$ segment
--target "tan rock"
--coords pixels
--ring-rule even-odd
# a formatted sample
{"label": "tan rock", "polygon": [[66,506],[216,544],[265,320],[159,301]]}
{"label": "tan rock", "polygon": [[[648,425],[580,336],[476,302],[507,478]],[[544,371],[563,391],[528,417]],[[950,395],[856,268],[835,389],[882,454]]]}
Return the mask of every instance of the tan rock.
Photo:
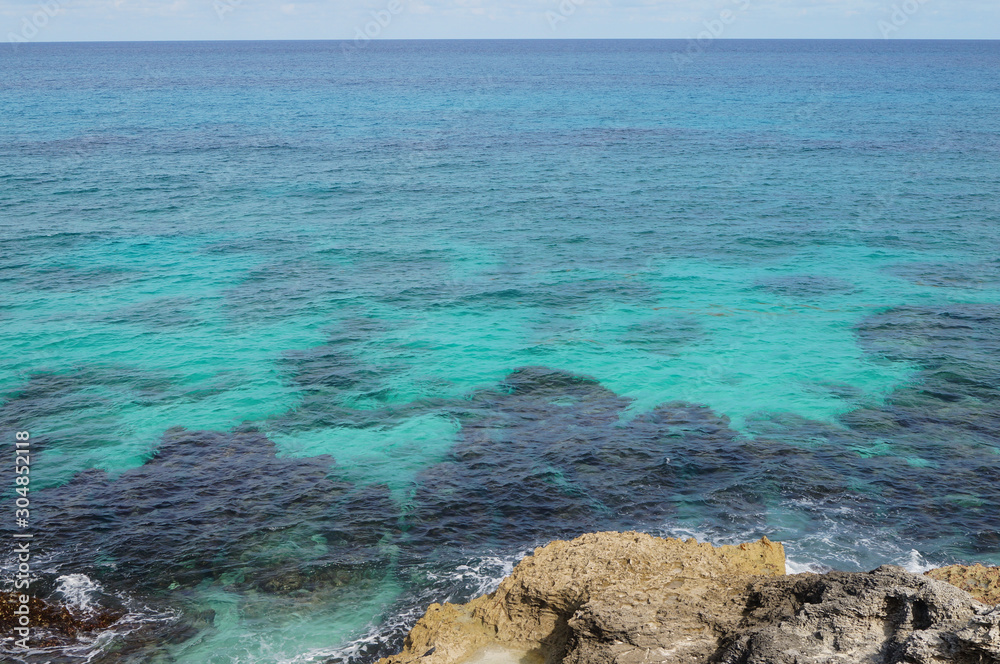
{"label": "tan rock", "polygon": [[677,662],[704,656],[718,648],[716,633],[722,625],[738,622],[743,605],[737,600],[754,576],[785,574],[784,547],[765,538],[752,544],[716,547],[693,540],[662,539],[635,532],[586,534],[571,541],[555,541],[522,560],[496,591],[464,605],[432,604],[410,633],[400,654],[381,660],[381,664],[404,664],[419,659],[422,664],[450,664],[460,662],[559,662],[567,655],[571,637],[583,623],[571,628],[570,620],[586,621],[586,615],[599,614],[622,623],[622,628],[650,632],[651,642],[663,643],[666,629],[676,635],[678,654],[685,653]]}
{"label": "tan rock", "polygon": [[[409,634],[402,653],[382,660],[380,664],[841,664],[857,662],[872,664],[1000,664],[1000,606],[988,607],[954,585],[888,565],[869,572],[784,575],[784,548],[765,539],[747,545],[714,547],[691,540],[660,539],[637,533],[596,533],[539,548],[516,567],[495,592],[464,605],[433,604]],[[995,578],[979,570],[951,570],[952,579],[973,580],[978,589]]]}
{"label": "tan rock", "polygon": [[985,604],[994,605],[1000,604],[1000,567],[990,567],[978,564],[974,565],[953,565],[935,569],[925,572],[928,577],[947,582],[967,592],[974,597]]}

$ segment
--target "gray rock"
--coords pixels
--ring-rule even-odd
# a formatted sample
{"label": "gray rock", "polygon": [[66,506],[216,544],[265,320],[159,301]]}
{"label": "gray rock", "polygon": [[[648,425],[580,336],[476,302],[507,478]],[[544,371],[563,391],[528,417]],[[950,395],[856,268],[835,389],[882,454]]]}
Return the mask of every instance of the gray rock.
{"label": "gray rock", "polygon": [[575,664],[676,664],[717,662],[728,664],[1000,664],[1000,607],[985,607],[963,591],[948,584],[912,574],[899,567],[884,566],[868,573],[805,574],[760,579],[749,584],[743,598],[732,598],[743,604],[742,619],[730,623],[731,605],[699,616],[704,629],[678,634],[677,625],[684,622],[663,607],[620,607],[616,611],[605,605],[583,605],[568,623],[573,632],[564,662]]}
{"label": "gray rock", "polygon": [[1000,661],[1000,612],[992,611],[951,585],[907,572],[900,567],[884,566],[868,573],[833,572],[822,575],[806,574],[760,581],[750,585],[746,614],[720,659],[726,664],[830,664],[837,662],[870,662],[874,664],[978,664]]}

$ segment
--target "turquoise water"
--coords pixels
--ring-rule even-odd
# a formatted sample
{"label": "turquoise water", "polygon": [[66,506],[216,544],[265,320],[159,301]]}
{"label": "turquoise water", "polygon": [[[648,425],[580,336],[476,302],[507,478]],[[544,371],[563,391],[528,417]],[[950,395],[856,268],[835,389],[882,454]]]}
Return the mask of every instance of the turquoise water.
{"label": "turquoise water", "polygon": [[720,42],[680,69],[670,55],[684,43],[647,41],[381,42],[346,54],[337,43],[24,44],[4,52],[0,90],[0,323],[0,433],[29,429],[37,449],[31,466],[46,579],[77,572],[138,611],[99,656],[124,648],[136,662],[365,662],[391,651],[428,601],[462,600],[489,588],[531,546],[591,530],[629,528],[729,542],[766,536],[784,541],[795,568],[867,569],[889,561],[915,569],[955,561],[1000,562],[1000,246],[998,100],[1000,47],[994,42]]}

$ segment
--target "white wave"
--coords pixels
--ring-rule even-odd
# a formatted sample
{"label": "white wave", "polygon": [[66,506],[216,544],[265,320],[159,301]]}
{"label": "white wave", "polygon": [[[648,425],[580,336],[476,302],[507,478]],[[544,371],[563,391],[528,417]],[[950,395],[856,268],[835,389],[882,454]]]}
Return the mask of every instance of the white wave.
{"label": "white wave", "polygon": [[830,506],[823,502],[815,502],[802,499],[788,503],[801,510],[813,523],[797,532],[782,528],[762,526],[753,530],[726,530],[723,526],[695,528],[670,524],[664,525],[656,534],[683,539],[690,537],[715,545],[739,543],[758,539],[763,535],[784,545],[786,556],[786,570],[789,574],[806,572],[821,573],[833,570],[850,571],[869,571],[885,564],[901,566],[912,573],[921,574],[942,564],[915,548],[916,541],[905,542],[891,529],[862,522],[863,518],[853,508],[845,506]]}
{"label": "white wave", "polygon": [[491,592],[497,588],[502,580],[511,574],[515,565],[531,551],[524,550],[512,555],[500,556],[481,556],[447,570],[426,571],[425,576],[433,585],[414,600],[416,604],[406,609],[391,612],[383,622],[369,624],[363,633],[351,640],[332,648],[315,649],[291,658],[280,660],[279,664],[316,664],[329,661],[358,661],[366,648],[385,642],[388,634],[407,633],[424,613],[428,604],[435,602],[465,601],[465,598],[479,596]]}
{"label": "white wave", "polygon": [[[501,557],[497,556],[486,556],[459,566],[447,572],[427,572],[426,576],[431,581],[459,587],[475,596],[486,594],[496,589],[503,578],[511,574],[514,567],[528,552],[522,551],[515,555]],[[452,596],[450,595],[443,601],[450,601]]]}
{"label": "white wave", "polygon": [[827,566],[817,562],[800,562],[786,557],[786,574],[815,573],[823,573],[831,569]]}
{"label": "white wave", "polygon": [[930,570],[940,566],[928,563],[924,556],[914,548],[909,553],[906,559],[896,563],[903,567],[912,573],[917,574],[922,574]]}
{"label": "white wave", "polygon": [[424,613],[424,607],[415,607],[406,611],[398,612],[381,624],[369,624],[366,630],[359,636],[336,647],[313,649],[289,658],[278,659],[276,664],[317,664],[322,662],[341,661],[357,661],[361,659],[363,652],[366,648],[385,641],[386,635],[398,629],[408,631]]}
{"label": "white wave", "polygon": [[57,585],[56,590],[63,598],[66,603],[82,611],[89,611],[92,607],[91,601],[96,593],[101,592],[101,586],[84,574],[78,573],[60,576],[56,579]]}

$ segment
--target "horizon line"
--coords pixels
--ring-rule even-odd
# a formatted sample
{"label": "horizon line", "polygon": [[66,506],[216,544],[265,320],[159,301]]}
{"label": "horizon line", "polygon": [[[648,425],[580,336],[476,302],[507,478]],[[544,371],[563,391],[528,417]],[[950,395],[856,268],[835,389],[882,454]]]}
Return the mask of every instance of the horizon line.
{"label": "horizon line", "polygon": [[[561,42],[580,41],[675,41],[682,42],[691,41],[690,37],[497,37],[484,38],[464,37],[424,37],[422,38],[368,38],[369,42],[411,42],[434,41],[438,42],[459,41],[475,42],[518,41],[557,41]],[[356,41],[355,36],[345,38],[255,39],[179,39],[136,40],[122,39],[65,40],[33,40],[19,45],[23,46],[30,44],[64,44],[163,43],[270,42],[335,42]],[[1000,37],[996,38],[944,38],[936,37],[914,38],[899,38],[815,37],[776,37],[732,38],[716,37],[713,41],[747,42],[754,41],[804,41],[825,42],[830,41],[881,42],[989,42],[1000,41]]]}

